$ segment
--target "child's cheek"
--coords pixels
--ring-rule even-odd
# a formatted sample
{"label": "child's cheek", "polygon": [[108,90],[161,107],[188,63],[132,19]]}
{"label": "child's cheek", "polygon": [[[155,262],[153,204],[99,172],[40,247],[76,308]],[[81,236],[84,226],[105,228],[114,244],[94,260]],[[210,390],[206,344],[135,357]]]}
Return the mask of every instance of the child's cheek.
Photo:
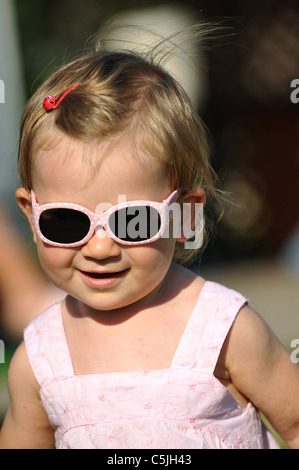
{"label": "child's cheek", "polygon": [[42,267],[43,267],[47,274],[50,274],[50,272],[61,271],[64,269],[71,267],[73,258],[73,250],[65,248],[53,247],[42,242],[39,239],[37,243],[37,248],[39,260]]}
{"label": "child's cheek", "polygon": [[150,273],[158,270],[162,268],[162,270],[165,265],[169,265],[172,259],[175,244],[175,240],[167,238],[162,238],[148,245],[136,247],[129,250],[131,259],[135,267],[139,267],[146,270]]}

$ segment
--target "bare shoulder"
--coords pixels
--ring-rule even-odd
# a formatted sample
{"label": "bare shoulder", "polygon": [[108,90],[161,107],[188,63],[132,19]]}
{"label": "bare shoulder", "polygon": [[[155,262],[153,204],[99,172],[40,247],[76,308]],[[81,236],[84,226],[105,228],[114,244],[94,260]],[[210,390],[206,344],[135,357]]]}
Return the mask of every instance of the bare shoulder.
{"label": "bare shoulder", "polygon": [[37,380],[36,380],[29,361],[24,341],[22,342],[16,350],[14,354],[10,363],[8,375],[8,383],[10,388],[15,388],[15,385],[18,385],[19,382],[26,386],[31,385],[32,391],[34,390],[38,395],[39,386]]}
{"label": "bare shoulder", "polygon": [[258,361],[263,365],[267,364],[269,366],[275,363],[280,356],[285,354],[285,349],[269,326],[257,312],[247,305],[244,305],[240,310],[234,322],[227,338],[228,348],[228,357],[232,367],[233,364],[240,355],[250,362]]}
{"label": "bare shoulder", "polygon": [[261,316],[248,306],[244,306],[238,314],[223,347],[220,360],[224,366],[233,385],[259,409],[263,412],[280,435],[291,445],[299,445],[299,403],[296,397],[299,386],[299,366],[291,361],[290,354],[279,341]]}
{"label": "bare shoulder", "polygon": [[39,393],[39,385],[32,370],[28,357],[25,344],[21,343],[14,355],[9,366],[8,379],[8,387],[11,404],[3,423],[0,436],[0,448],[54,448],[54,431],[49,422],[48,418],[40,400]]}
{"label": "bare shoulder", "polygon": [[281,356],[285,356],[286,351],[274,334],[270,328],[258,313],[245,304],[240,310],[232,326],[222,349],[222,361],[225,361],[225,365],[232,380],[237,384],[243,388],[243,384],[250,380],[247,372],[253,372],[256,376],[262,373],[263,379],[267,380],[267,375],[271,373],[273,368],[277,361]]}
{"label": "bare shoulder", "polygon": [[[268,360],[273,357],[273,353],[280,352],[282,346],[270,328],[260,315],[256,312],[248,305],[244,305],[240,310],[234,322],[227,338],[228,346],[229,346],[228,353],[231,352],[233,356],[238,351],[244,354],[250,349],[254,349],[258,355],[262,353],[262,357],[259,357],[261,360],[266,352],[268,356]],[[251,356],[252,351],[249,351]]]}

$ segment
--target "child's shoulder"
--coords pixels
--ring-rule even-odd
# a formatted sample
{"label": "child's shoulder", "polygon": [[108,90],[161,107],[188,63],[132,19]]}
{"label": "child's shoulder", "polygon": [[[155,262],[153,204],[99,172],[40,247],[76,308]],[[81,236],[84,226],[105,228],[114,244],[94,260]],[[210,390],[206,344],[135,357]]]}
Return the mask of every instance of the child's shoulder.
{"label": "child's shoulder", "polygon": [[14,407],[18,407],[20,403],[24,402],[28,398],[29,401],[33,399],[38,401],[40,386],[35,376],[29,359],[25,342],[23,341],[17,348],[10,362],[8,372],[8,388],[11,399],[11,403]]}
{"label": "child's shoulder", "polygon": [[46,329],[52,330],[57,324],[61,322],[61,313],[62,305],[65,300],[64,299],[50,305],[43,311],[30,321],[24,330],[24,336],[25,340],[32,334],[38,335],[42,333]]}
{"label": "child's shoulder", "polygon": [[39,385],[32,370],[24,342],[22,342],[15,352],[13,357],[10,363],[8,375],[8,387],[11,403],[5,418],[1,431],[0,448],[4,449],[11,448],[54,448],[54,431],[49,422],[48,418],[39,398]]}
{"label": "child's shoulder", "polygon": [[203,277],[195,271],[174,263],[171,269],[170,279],[173,286],[175,288],[179,291],[184,291],[191,299],[196,300],[205,293],[207,298],[211,301],[227,304],[225,303],[228,298],[230,302],[234,302],[240,305],[240,307],[244,305],[248,302],[247,298],[239,292],[233,289]]}

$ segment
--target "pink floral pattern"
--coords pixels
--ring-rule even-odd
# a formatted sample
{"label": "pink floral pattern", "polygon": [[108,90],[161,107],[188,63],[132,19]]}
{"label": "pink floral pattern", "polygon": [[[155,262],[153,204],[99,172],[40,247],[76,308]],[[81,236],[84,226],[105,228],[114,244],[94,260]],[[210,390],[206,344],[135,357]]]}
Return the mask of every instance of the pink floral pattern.
{"label": "pink floral pattern", "polygon": [[247,301],[243,296],[218,284],[207,281],[203,287],[196,305],[177,349],[170,368],[166,369],[101,374],[75,375],[63,327],[60,302],[52,306],[31,323],[25,331],[25,341],[31,366],[41,387],[40,396],[44,407],[55,430],[56,447],[64,449],[71,448],[141,449],[146,448],[166,449],[219,448],[227,449],[280,448],[261,423],[257,410],[250,402],[245,408],[239,404],[228,390],[215,377],[213,373],[222,345],[239,310]]}

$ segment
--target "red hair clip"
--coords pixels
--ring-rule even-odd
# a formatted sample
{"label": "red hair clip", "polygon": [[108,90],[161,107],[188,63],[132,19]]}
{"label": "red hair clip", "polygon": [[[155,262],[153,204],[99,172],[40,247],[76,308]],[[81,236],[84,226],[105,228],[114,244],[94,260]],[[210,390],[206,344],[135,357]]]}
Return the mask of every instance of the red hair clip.
{"label": "red hair clip", "polygon": [[56,109],[57,107],[67,94],[73,90],[73,89],[77,88],[80,84],[79,83],[75,85],[74,85],[63,92],[56,98],[54,96],[50,95],[45,97],[43,102],[43,106],[46,111],[50,111]]}

